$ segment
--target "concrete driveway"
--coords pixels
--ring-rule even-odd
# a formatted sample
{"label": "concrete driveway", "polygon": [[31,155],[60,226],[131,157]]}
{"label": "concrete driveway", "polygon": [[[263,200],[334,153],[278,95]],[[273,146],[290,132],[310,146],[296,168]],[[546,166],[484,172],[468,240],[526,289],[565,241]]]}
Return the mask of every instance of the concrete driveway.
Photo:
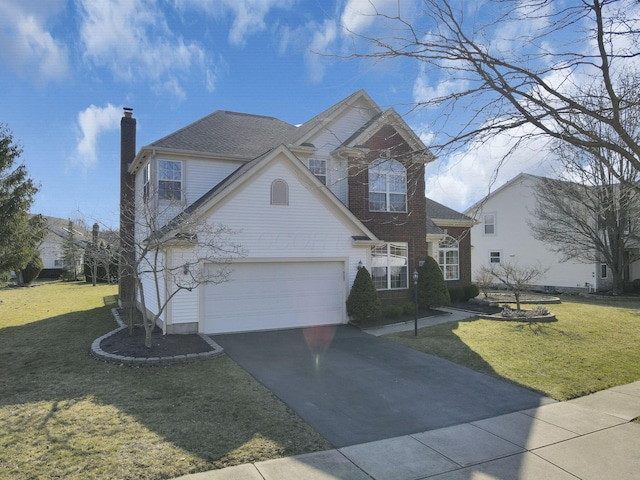
{"label": "concrete driveway", "polygon": [[437,357],[421,353],[362,332],[351,326],[340,326],[220,335],[213,336],[230,357],[270,390],[317,431],[337,448],[470,422],[539,406],[553,401],[534,392],[476,372]]}

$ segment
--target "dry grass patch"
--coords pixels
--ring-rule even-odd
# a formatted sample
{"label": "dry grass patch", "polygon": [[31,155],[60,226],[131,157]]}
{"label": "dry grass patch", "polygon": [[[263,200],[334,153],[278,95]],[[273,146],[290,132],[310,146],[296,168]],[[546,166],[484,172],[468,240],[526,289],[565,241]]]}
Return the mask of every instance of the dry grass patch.
{"label": "dry grass patch", "polygon": [[548,307],[558,318],[557,323],[516,323],[487,320],[474,320],[449,323],[421,329],[416,339],[412,331],[385,336],[392,340],[422,351],[443,357],[481,372],[522,385],[560,400],[566,400],[611,387],[640,380],[640,301],[593,300],[570,297],[562,299],[564,303]]}
{"label": "dry grass patch", "polygon": [[331,446],[284,405],[226,356],[194,364],[137,369],[106,364],[91,358],[88,353],[91,341],[115,327],[108,304],[114,300],[115,287],[56,282],[31,288],[0,289],[0,363],[0,478],[25,479],[42,478],[89,479],[164,479],[198,471],[326,449]]}

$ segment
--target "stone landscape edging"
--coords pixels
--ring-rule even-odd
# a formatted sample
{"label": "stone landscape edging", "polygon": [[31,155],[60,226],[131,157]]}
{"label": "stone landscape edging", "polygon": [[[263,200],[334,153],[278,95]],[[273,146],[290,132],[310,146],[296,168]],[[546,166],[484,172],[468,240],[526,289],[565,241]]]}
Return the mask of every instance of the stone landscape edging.
{"label": "stone landscape edging", "polygon": [[508,317],[503,316],[502,313],[498,313],[490,315],[478,313],[477,316],[483,319],[496,320],[500,321],[523,322],[530,323],[537,322],[544,323],[553,322],[557,321],[556,315],[552,313],[545,315],[536,316],[528,317],[518,317],[514,316]]}
{"label": "stone landscape edging", "polygon": [[133,366],[152,366],[178,364],[208,359],[222,354],[225,350],[208,336],[203,334],[198,334],[212,349],[211,351],[166,357],[134,357],[115,354],[104,351],[100,346],[101,342],[105,339],[127,328],[121,318],[117,308],[113,308],[111,312],[119,327],[94,340],[91,345],[90,353],[94,357],[107,362],[117,364]]}

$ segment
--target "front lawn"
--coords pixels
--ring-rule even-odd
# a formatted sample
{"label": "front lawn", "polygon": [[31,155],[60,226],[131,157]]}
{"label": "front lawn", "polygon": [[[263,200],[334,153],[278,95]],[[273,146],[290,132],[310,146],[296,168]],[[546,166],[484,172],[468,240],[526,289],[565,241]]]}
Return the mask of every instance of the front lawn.
{"label": "front lawn", "polygon": [[164,479],[198,471],[327,449],[331,446],[268,391],[225,356],[198,363],[165,367],[129,368],[102,363],[89,356],[89,346],[94,339],[115,328],[110,312],[117,290],[114,286],[92,286],[87,284],[52,282],[29,288],[0,288],[0,387],[0,478],[23,479],[46,478],[82,479]]}
{"label": "front lawn", "polygon": [[611,387],[640,380],[640,301],[584,299],[580,297],[564,297],[562,304],[550,305],[549,310],[556,314],[559,322],[534,324],[473,319],[468,321],[448,323],[420,329],[416,338],[412,331],[388,335],[384,337],[410,347],[445,358],[478,371],[528,387],[559,400],[566,400]]}

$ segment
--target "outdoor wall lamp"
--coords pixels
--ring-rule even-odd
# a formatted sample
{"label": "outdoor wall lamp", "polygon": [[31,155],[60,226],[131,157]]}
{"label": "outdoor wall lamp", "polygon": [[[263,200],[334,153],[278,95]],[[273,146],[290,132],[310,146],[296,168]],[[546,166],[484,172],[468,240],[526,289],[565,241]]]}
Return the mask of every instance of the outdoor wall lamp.
{"label": "outdoor wall lamp", "polygon": [[358,270],[363,267],[363,264],[361,260],[360,260],[358,264]]}

